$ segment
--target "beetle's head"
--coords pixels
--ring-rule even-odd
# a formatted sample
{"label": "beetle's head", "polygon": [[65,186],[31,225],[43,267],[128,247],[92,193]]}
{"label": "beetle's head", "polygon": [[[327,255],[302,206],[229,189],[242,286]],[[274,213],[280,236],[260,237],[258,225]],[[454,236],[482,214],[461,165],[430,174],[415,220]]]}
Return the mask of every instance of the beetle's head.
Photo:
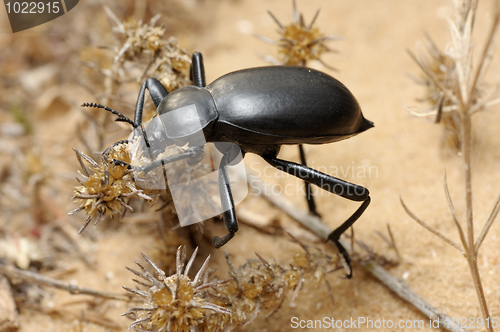
{"label": "beetle's head", "polygon": [[164,129],[164,132],[169,142],[181,146],[188,144],[191,146],[202,146],[209,140],[212,127],[218,116],[213,98],[209,92],[204,88],[193,86],[187,86],[174,91],[165,98],[162,101],[158,107],[157,112]]}

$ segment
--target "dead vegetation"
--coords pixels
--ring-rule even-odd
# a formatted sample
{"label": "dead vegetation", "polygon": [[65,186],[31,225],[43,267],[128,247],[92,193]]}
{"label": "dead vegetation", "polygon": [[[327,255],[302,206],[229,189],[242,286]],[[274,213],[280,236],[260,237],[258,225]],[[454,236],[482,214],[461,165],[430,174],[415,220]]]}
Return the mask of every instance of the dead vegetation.
{"label": "dead vegetation", "polygon": [[[129,0],[105,9],[96,1],[91,0],[69,29],[56,28],[54,33],[36,37],[0,36],[6,46],[0,57],[0,210],[0,249],[1,273],[8,277],[10,284],[0,280],[0,298],[16,303],[20,316],[12,308],[5,317],[0,316],[0,331],[29,330],[28,317],[34,313],[43,326],[43,316],[63,330],[122,330],[129,326],[137,329],[167,331],[240,329],[266,325],[281,315],[284,326],[275,326],[273,330],[287,330],[299,296],[314,300],[316,295],[324,300],[323,307],[340,309],[346,300],[335,296],[348,281],[337,282],[344,272],[336,253],[329,246],[304,244],[303,239],[292,237],[290,258],[260,253],[258,239],[240,258],[230,252],[210,264],[205,253],[211,250],[206,244],[216,219],[190,228],[177,228],[175,212],[167,193],[149,192],[138,188],[126,167],[112,163],[113,158],[129,162],[126,144],[118,145],[107,154],[101,153],[114,142],[126,138],[131,129],[127,123],[114,123],[110,113],[100,110],[80,108],[81,103],[96,101],[131,116],[139,87],[146,77],[158,77],[170,91],[189,83],[190,52],[182,47],[180,40],[206,37],[203,31],[210,29],[209,12],[217,10],[214,3],[173,1],[153,2]],[[490,106],[495,98],[456,97],[456,91],[484,95],[480,83],[485,70],[479,67],[473,83],[462,89],[457,79],[449,79],[467,67],[430,42],[430,62],[418,62],[434,74],[424,76],[427,93],[424,98],[432,108],[428,114],[439,119],[452,133],[450,146],[461,151],[467,166],[470,133],[464,134],[461,113],[468,104],[471,115]],[[339,39],[325,34],[315,24],[326,15],[317,11],[308,24],[294,5],[293,20],[289,25],[282,23],[283,13],[270,14],[278,28],[278,40],[265,39],[277,47],[277,64],[307,65],[331,51],[326,42]],[[284,214],[272,213],[270,207],[261,203],[258,213],[242,213],[258,235],[273,233],[277,241],[290,242],[278,219],[285,219]],[[497,201],[479,237],[469,243],[470,228],[463,230],[463,248],[452,242],[460,250],[471,249],[466,259],[473,268],[481,244],[498,211]],[[391,265],[394,261],[367,248],[368,254],[362,250],[353,256],[361,266],[374,266],[371,261]],[[147,252],[137,270],[123,271],[141,252]],[[119,242],[130,242],[119,254],[114,249]],[[185,253],[193,251],[192,243],[201,243],[198,248],[187,261]],[[267,215],[264,227],[256,221],[261,213]],[[119,313],[123,313],[134,321],[120,320]],[[136,288],[130,287],[133,274],[137,277]],[[75,172],[80,166],[81,175],[75,183]],[[128,294],[120,293],[120,286],[127,286]],[[148,104],[149,115],[154,115],[153,104]],[[75,216],[65,215],[76,207]],[[88,226],[82,236],[75,235]],[[75,159],[71,147],[77,147]],[[80,294],[78,300],[68,294]],[[241,247],[248,248],[242,239]],[[473,222],[467,217],[467,226]]]}

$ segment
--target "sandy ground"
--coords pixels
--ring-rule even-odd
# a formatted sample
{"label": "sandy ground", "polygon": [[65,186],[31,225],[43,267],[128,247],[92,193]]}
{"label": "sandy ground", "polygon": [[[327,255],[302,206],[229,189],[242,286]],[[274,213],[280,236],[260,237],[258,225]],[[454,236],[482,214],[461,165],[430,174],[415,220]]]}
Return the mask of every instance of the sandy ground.
{"label": "sandy ground", "polygon": [[[407,77],[409,73],[418,75],[418,69],[405,51],[414,49],[426,30],[440,46],[451,40],[445,19],[449,16],[450,1],[410,0],[298,1],[298,7],[308,22],[319,7],[318,27],[327,34],[346,38],[328,44],[340,52],[325,56],[324,61],[340,70],[333,73],[319,64],[312,65],[334,76],[344,83],[357,98],[366,117],[375,123],[375,128],[349,140],[323,146],[306,146],[308,158],[312,167],[329,167],[337,176],[370,188],[372,204],[355,226],[356,238],[366,243],[382,255],[394,258],[394,252],[376,235],[390,225],[402,259],[399,265],[389,269],[392,274],[403,279],[415,292],[451,316],[470,323],[481,315],[465,260],[458,251],[440,240],[411,220],[400,205],[400,197],[423,220],[457,242],[458,236],[447,206],[442,183],[444,169],[447,173],[450,191],[460,217],[464,214],[464,202],[461,160],[456,154],[446,152],[441,145],[442,128],[428,120],[414,118],[404,107],[418,105],[415,99],[422,96],[423,90]],[[274,54],[274,49],[251,36],[258,33],[276,39],[275,24],[265,11],[270,9],[284,24],[292,19],[291,1],[238,0],[221,1],[194,15],[210,22],[197,34],[186,32],[178,36],[182,47],[203,52],[208,82],[232,70],[265,64],[259,55]],[[317,288],[306,283],[294,307],[284,303],[282,309],[268,318],[260,317],[245,330],[291,331],[293,317],[303,320],[315,320],[330,316],[342,321],[363,318],[375,321],[408,322],[424,321],[424,328],[378,328],[377,331],[430,331],[429,319],[398,298],[356,265],[353,278],[346,281],[338,271],[329,277],[335,298],[332,305],[323,284]],[[148,229],[127,223],[117,230],[90,230],[94,237],[92,251],[96,264],[93,269],[86,268],[83,262],[67,257],[65,264],[76,272],[61,278],[98,289],[120,293],[122,285],[132,285],[131,277],[123,266],[132,266],[141,253],[151,251]],[[473,162],[474,215],[477,235],[498,193],[500,175],[496,166],[500,159],[497,134],[500,112],[494,107],[474,117],[475,140]],[[60,158],[55,169],[60,174],[64,189],[53,190],[58,196],[53,199],[61,221],[79,227],[85,216],[65,217],[64,213],[76,207],[70,200],[73,183],[71,175],[78,167],[70,149],[79,144],[74,134],[75,117],[82,117],[76,108],[61,117],[37,118],[35,133],[39,145],[51,156]],[[65,318],[20,307],[21,331],[107,331],[98,325],[78,323],[81,314],[88,308],[79,298],[51,289],[46,289],[53,297],[51,304],[55,307],[63,305],[73,313]],[[244,263],[256,251],[264,257],[285,263],[291,252],[299,250],[285,237],[273,237],[243,224],[236,237],[223,249],[230,254],[235,265]],[[479,264],[492,317],[500,317],[500,269],[498,243],[500,229],[497,222],[492,228],[480,252]],[[358,205],[322,192],[317,198],[320,213],[332,228],[341,223]],[[277,217],[284,227],[298,228],[291,219],[258,197],[249,197],[238,209]],[[489,23],[489,1],[482,1],[479,10],[474,52],[478,52]],[[118,315],[127,310],[123,303],[111,302],[99,310],[125,330],[130,321]],[[200,257],[212,254],[212,265],[225,269],[224,256],[204,243]],[[56,28],[72,24],[72,20],[86,4],[83,0],[73,11],[58,19]],[[46,26],[35,31],[15,34],[13,45],[36,34],[42,39],[50,28]],[[284,147],[281,153],[283,159],[298,160],[297,147]],[[496,59],[489,70],[488,81],[496,85],[500,67]],[[70,99],[77,105],[93,98],[79,89]],[[289,177],[272,178],[273,172],[267,180],[284,186],[298,183]],[[288,198],[305,209],[304,198],[290,191]],[[0,213],[0,223],[17,216],[14,209]],[[0,103],[0,121],[14,121],[5,112],[6,103]],[[10,39],[8,26],[3,22],[0,41]],[[249,155],[246,160],[248,166],[263,162],[258,157]],[[7,20],[4,11],[0,10],[0,22]],[[3,142],[13,142],[4,133]],[[355,330],[366,331],[373,329],[361,327]],[[9,77],[17,75],[13,68]],[[24,96],[36,100],[37,95]]]}

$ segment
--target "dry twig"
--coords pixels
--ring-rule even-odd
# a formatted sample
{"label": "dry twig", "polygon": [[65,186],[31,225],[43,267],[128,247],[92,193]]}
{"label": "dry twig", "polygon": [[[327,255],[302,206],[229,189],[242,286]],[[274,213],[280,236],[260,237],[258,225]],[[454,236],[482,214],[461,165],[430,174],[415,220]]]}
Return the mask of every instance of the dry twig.
{"label": "dry twig", "polygon": [[62,282],[62,281],[51,278],[29,271],[19,269],[12,266],[5,265],[0,263],[0,272],[12,278],[19,278],[23,280],[31,281],[35,283],[60,289],[65,290],[72,294],[90,295],[115,300],[125,301],[130,300],[128,296],[107,292],[105,292],[89,288],[79,286],[73,283]]}

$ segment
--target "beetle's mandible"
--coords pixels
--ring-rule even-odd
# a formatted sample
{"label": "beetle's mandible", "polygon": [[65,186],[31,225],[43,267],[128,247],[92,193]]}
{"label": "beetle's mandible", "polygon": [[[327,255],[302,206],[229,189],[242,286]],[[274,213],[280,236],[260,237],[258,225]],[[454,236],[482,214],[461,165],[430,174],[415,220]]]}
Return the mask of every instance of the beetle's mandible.
{"label": "beetle's mandible", "polygon": [[[184,87],[169,93],[157,79],[150,78],[142,86],[137,100],[134,121],[100,104],[83,104],[106,109],[119,117],[115,120],[129,123],[133,126],[135,135],[144,135],[144,129],[154,133],[148,137],[151,146],[163,148],[173,144],[180,146],[189,145],[184,153],[151,162],[140,169],[147,172],[156,167],[184,158],[190,163],[196,163],[202,153],[205,142],[198,142],[196,138],[202,132],[206,142],[214,142],[223,155],[219,170],[219,186],[224,222],[229,233],[222,237],[214,237],[213,244],[217,249],[227,243],[236,233],[238,226],[227,169],[236,156],[232,149],[219,148],[217,142],[232,143],[240,148],[243,155],[248,152],[258,154],[271,165],[316,186],[350,200],[362,202],[361,206],[340,226],[329,235],[328,239],[334,242],[350,266],[349,256],[339,241],[340,236],[360,217],[370,203],[369,191],[365,188],[334,177],[297,163],[276,158],[281,146],[287,144],[325,144],[349,138],[372,127],[373,123],[365,119],[355,98],[341,82],[322,72],[304,67],[272,66],[246,69],[226,74],[206,86],[203,60],[200,53],[193,53],[191,75],[194,85]],[[163,127],[143,129],[143,109],[146,89],[148,90],[160,116],[165,115],[168,121],[163,121]],[[181,111],[189,108],[196,111]]]}

